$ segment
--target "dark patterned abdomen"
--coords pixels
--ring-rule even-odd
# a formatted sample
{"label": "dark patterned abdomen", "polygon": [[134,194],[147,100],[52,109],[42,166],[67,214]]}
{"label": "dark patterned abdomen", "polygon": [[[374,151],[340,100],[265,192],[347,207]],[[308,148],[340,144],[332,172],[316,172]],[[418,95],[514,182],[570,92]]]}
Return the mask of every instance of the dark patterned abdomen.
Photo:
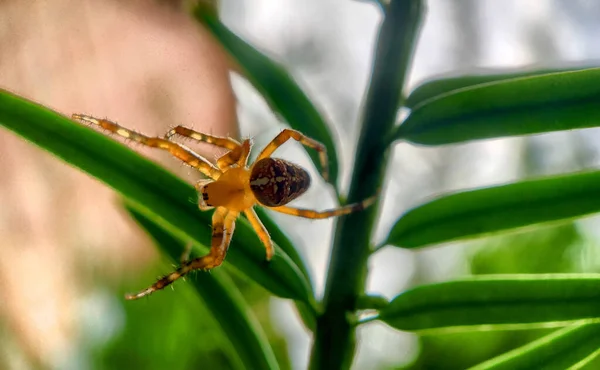
{"label": "dark patterned abdomen", "polygon": [[250,177],[250,186],[257,200],[262,204],[269,207],[275,207],[287,204],[301,195],[310,187],[310,175],[302,168],[285,160],[273,158],[264,158],[253,165]]}

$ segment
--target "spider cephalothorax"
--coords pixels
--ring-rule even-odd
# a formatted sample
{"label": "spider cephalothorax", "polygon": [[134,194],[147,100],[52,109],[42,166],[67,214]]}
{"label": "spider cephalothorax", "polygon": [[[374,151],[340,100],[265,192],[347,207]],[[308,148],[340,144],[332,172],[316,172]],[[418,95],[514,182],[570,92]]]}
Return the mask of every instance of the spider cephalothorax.
{"label": "spider cephalothorax", "polygon": [[[282,213],[313,219],[319,219],[348,214],[366,208],[375,201],[375,196],[361,202],[326,211],[317,211],[289,207],[285,205],[303,194],[309,187],[311,182],[309,174],[302,168],[282,159],[270,158],[274,151],[289,139],[293,139],[319,152],[323,178],[328,179],[328,161],[325,148],[322,144],[294,130],[285,129],[264,148],[252,165],[247,165],[251,144],[250,140],[245,140],[241,143],[231,138],[219,137],[208,135],[180,126],[169,131],[164,138],[147,136],[133,131],[107,120],[74,113],[73,118],[96,125],[110,132],[147,146],[167,150],[174,156],[203,173],[208,179],[199,181],[196,185],[199,194],[198,205],[201,210],[215,209],[212,219],[213,226],[210,252],[205,256],[186,261],[175,271],[165,276],[148,288],[136,294],[127,295],[126,299],[136,299],[161,289],[193,270],[214,268],[223,262],[233,234],[237,217],[243,212],[266,248],[266,259],[270,260],[274,252],[273,241],[254,210],[254,206],[261,205]],[[215,165],[185,146],[171,140],[175,134],[229,149],[227,153],[218,158]]]}

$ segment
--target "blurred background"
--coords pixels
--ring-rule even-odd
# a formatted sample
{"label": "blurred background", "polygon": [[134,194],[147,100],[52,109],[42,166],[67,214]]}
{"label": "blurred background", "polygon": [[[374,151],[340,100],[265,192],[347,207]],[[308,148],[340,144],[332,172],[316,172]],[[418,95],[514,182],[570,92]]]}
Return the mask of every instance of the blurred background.
{"label": "blurred background", "polygon": [[[115,192],[0,127],[0,369],[113,369],[137,367],[151,369],[231,368],[226,340],[200,301],[184,282],[140,302],[124,302],[123,293],[142,289],[172,268],[121,208]],[[160,135],[179,123],[213,134],[252,137],[259,148],[285,127],[244,79],[228,73],[228,60],[211,38],[186,15],[178,1],[156,0],[101,1],[97,0],[60,0],[27,2],[8,0],[0,2],[0,87],[32,99],[67,115],[78,112],[107,117],[147,134]],[[222,19],[233,31],[287,67],[330,123],[342,165],[342,189],[347,189],[359,126],[362,98],[368,83],[374,42],[381,15],[375,5],[354,0],[222,0],[219,8]],[[600,3],[592,0],[430,0],[409,81],[409,89],[438,74],[479,73],[482,68],[524,68],[597,65],[600,58]],[[380,240],[403,211],[441,193],[599,166],[599,131],[593,129],[431,148],[399,144],[394,148],[376,240]],[[565,272],[599,272],[597,216],[572,223],[418,251],[386,247],[370,260],[369,291],[389,298],[412,286],[471,274]],[[360,328],[356,369],[462,369],[539,337],[544,331],[456,334],[422,338],[392,330],[383,324],[371,323]],[[238,278],[237,282],[265,330],[283,369],[306,369],[311,338],[288,301],[274,298],[253,283]],[[334,220],[313,221],[272,214],[296,243],[313,273],[317,294],[322,295]],[[302,207],[325,208],[335,205],[332,191],[318,179],[312,189],[295,204]],[[167,155],[134,146],[192,183],[199,176]],[[299,146],[290,143],[277,154],[306,166],[318,178],[307,156]],[[197,148],[210,158],[217,155],[201,147]]]}

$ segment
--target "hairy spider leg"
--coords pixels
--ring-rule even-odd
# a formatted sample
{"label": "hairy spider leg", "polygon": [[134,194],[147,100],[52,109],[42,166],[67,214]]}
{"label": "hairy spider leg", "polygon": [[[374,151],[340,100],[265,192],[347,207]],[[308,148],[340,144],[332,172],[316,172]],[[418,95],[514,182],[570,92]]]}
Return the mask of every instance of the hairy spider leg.
{"label": "hairy spider leg", "polygon": [[235,164],[239,164],[240,160],[246,156],[243,162],[244,167],[247,159],[246,150],[249,155],[250,147],[249,149],[250,143],[245,141],[241,144],[235,139],[228,137],[223,137],[205,134],[180,125],[168,131],[165,135],[165,139],[170,139],[176,135],[193,139],[200,142],[203,142],[230,150],[217,160],[217,167],[222,170],[230,167]]}
{"label": "hairy spider leg", "polygon": [[238,213],[229,211],[223,207],[218,207],[213,214],[213,223],[211,249],[207,255],[184,262],[177,270],[161,278],[148,288],[135,294],[128,294],[125,298],[129,300],[134,300],[148,295],[156,291],[161,290],[192,271],[200,269],[207,270],[221,265],[225,257],[232,238],[235,227],[235,223]]}
{"label": "hairy spider leg", "polygon": [[221,157],[217,161],[217,166],[223,170],[237,164],[238,167],[246,167],[251,148],[251,141],[248,139],[243,141],[241,145],[237,148],[228,152]]}
{"label": "hairy spider leg", "polygon": [[373,204],[379,195],[375,195],[360,202],[347,205],[334,209],[322,211],[318,211],[306,209],[301,209],[284,206],[274,207],[270,207],[268,208],[281,213],[312,219],[321,219],[344,215],[363,210]]}
{"label": "hairy spider leg", "polygon": [[267,261],[271,260],[274,253],[274,247],[273,242],[268,232],[253,208],[251,208],[244,211],[244,213],[251,224],[251,225],[256,232],[259,238],[262,242],[266,249],[266,257]]}
{"label": "hairy spider leg", "polygon": [[201,142],[205,142],[213,145],[231,150],[233,150],[240,146],[240,143],[236,140],[232,138],[228,137],[223,137],[206,134],[190,129],[184,126],[180,125],[168,131],[165,135],[165,139],[170,139],[175,135],[177,135],[190,138]]}
{"label": "hairy spider leg", "polygon": [[110,132],[139,143],[145,146],[162,149],[168,151],[175,157],[198,170],[208,177],[216,179],[221,175],[221,171],[207,160],[190,149],[181,144],[170,141],[166,139],[155,137],[149,137],[126,128],[108,120],[95,118],[95,117],[79,114],[73,114],[71,118],[96,125]]}
{"label": "hairy spider leg", "polygon": [[229,149],[229,151],[217,160],[217,166],[222,170],[236,164],[241,167],[246,165],[248,157],[250,152],[251,144],[250,140],[244,140],[241,144],[235,139],[228,137],[222,137],[201,133],[183,126],[177,126],[169,131],[164,137],[168,139],[175,135],[178,135],[224,148]]}
{"label": "hairy spider leg", "polygon": [[314,149],[318,152],[322,170],[321,174],[325,181],[329,181],[329,165],[326,148],[323,144],[295,130],[289,129],[285,129],[277,135],[262,151],[257,158],[255,162],[271,156],[273,152],[291,138],[310,148]]}

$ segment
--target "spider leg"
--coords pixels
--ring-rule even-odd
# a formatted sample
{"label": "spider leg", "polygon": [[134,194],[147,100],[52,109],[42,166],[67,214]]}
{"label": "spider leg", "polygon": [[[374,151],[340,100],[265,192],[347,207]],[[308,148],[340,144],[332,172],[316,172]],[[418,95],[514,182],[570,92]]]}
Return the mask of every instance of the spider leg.
{"label": "spider leg", "polygon": [[230,151],[221,157],[217,161],[217,166],[222,170],[223,170],[237,164],[238,167],[245,167],[250,153],[251,145],[250,140],[245,140],[235,149]]}
{"label": "spider leg", "polygon": [[347,205],[338,208],[322,211],[318,211],[306,209],[300,209],[286,206],[272,207],[268,208],[281,213],[307,218],[312,219],[321,219],[344,215],[363,210],[373,204],[379,195],[375,195],[366,199],[361,202]]}
{"label": "spider leg", "polygon": [[205,134],[196,131],[183,126],[177,126],[165,134],[165,139],[170,139],[175,135],[177,135],[193,139],[201,142],[205,142],[223,148],[229,149],[229,152],[228,152],[217,160],[217,165],[219,169],[223,170],[235,164],[241,167],[246,165],[247,159],[249,155],[251,145],[250,140],[244,140],[241,144],[235,139],[228,137],[223,137]]}
{"label": "spider leg", "polygon": [[197,169],[205,175],[211,178],[216,179],[221,175],[221,171],[204,158],[183,145],[162,138],[146,136],[123,127],[113,122],[104,119],[100,119],[85,115],[77,114],[73,114],[71,118],[94,124],[110,132],[125,138],[130,139],[146,146],[162,149],[168,151],[174,156],[189,165]]}
{"label": "spider leg", "polygon": [[186,137],[199,141],[208,143],[213,145],[231,150],[235,150],[237,148],[241,145],[238,141],[232,138],[228,137],[223,137],[210,135],[202,133],[196,131],[180,125],[168,131],[165,135],[165,139],[170,139],[175,135]]}
{"label": "spider leg", "polygon": [[207,270],[218,266],[223,262],[231,240],[235,226],[235,221],[238,215],[238,212],[231,212],[222,207],[218,207],[213,214],[213,224],[211,248],[207,255],[184,262],[177,270],[161,278],[150,287],[135,294],[128,294],[124,297],[129,300],[135,300],[162,289],[183,277],[191,271],[200,269]]}
{"label": "spider leg", "polygon": [[251,208],[244,211],[247,218],[256,232],[266,249],[266,257],[267,261],[271,260],[274,253],[274,249],[273,242],[268,232],[264,226],[253,208]]}
{"label": "spider leg", "polygon": [[285,129],[277,135],[263,150],[258,156],[256,161],[266,158],[271,156],[275,150],[291,138],[310,148],[314,149],[318,152],[322,169],[322,176],[327,182],[329,178],[329,173],[328,160],[326,148],[322,143],[310,138],[295,130],[289,129]]}

